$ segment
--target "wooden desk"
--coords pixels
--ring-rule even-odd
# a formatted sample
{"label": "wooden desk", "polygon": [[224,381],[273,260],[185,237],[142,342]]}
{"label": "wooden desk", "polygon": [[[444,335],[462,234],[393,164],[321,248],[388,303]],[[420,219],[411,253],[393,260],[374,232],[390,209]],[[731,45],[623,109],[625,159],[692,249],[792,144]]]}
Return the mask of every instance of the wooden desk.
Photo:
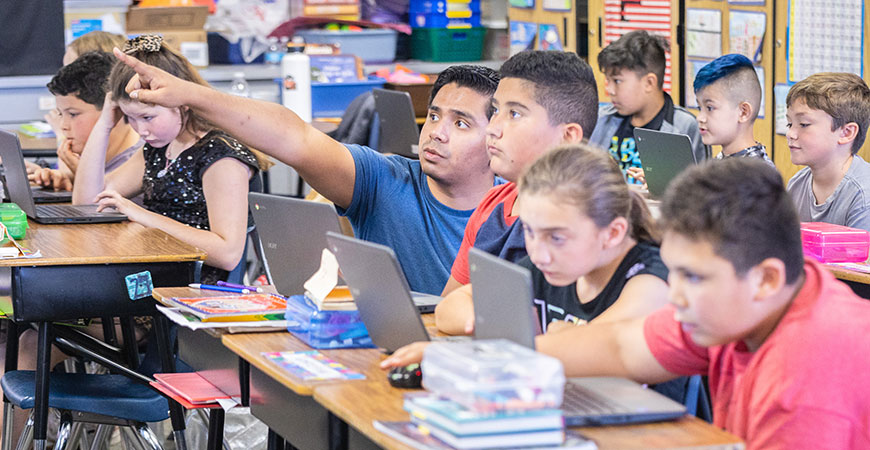
{"label": "wooden desk", "polygon": [[[92,317],[144,315],[154,314],[153,303],[146,299],[134,301],[129,298],[125,279],[127,275],[148,271],[155,286],[187,285],[192,279],[197,261],[205,260],[204,252],[160,231],[129,222],[111,224],[41,225],[31,221],[26,236],[20,243],[32,250],[41,252],[42,258],[0,260],[0,266],[11,270],[13,321],[9,332],[15,332],[15,322],[38,322],[37,375],[34,436],[36,448],[45,448],[51,333],[50,321]],[[17,370],[17,339],[7,338],[6,371]],[[173,424],[176,431],[184,429],[180,406],[170,401],[173,411]],[[158,330],[164,326],[158,319]],[[172,360],[166,355],[163,363]],[[166,348],[165,339],[160,346]]]}
{"label": "wooden desk", "polygon": [[[402,409],[403,393],[409,391],[390,387],[384,376],[371,378],[365,383],[344,383],[318,387],[313,397],[326,408],[380,446],[387,449],[404,450],[411,448],[373,428],[373,420],[390,421],[408,421],[410,416]],[[690,448],[743,449],[743,444],[734,436],[692,416],[687,416],[677,421],[637,425],[575,428],[581,433],[596,442],[599,449],[660,448]]]}
{"label": "wooden desk", "polygon": [[828,265],[824,266],[839,279],[867,285],[870,285],[870,274],[856,271],[836,266]]}
{"label": "wooden desk", "polygon": [[22,148],[22,152],[25,157],[53,157],[57,156],[57,150],[58,144],[56,138],[37,138],[18,132],[19,141]]}

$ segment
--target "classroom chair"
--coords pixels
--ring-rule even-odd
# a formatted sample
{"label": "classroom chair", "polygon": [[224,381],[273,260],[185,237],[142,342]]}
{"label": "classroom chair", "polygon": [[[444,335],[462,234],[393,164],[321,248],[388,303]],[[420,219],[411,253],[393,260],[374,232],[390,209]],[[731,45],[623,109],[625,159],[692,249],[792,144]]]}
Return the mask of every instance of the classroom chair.
{"label": "classroom chair", "polygon": [[[134,432],[128,433],[142,448],[163,449],[156,436],[145,423],[162,421],[169,418],[169,405],[164,397],[148,386],[150,375],[158,366],[156,339],[149,339],[149,347],[141,364],[130,364],[138,373],[68,339],[67,329],[58,334],[57,342],[61,348],[97,361],[119,374],[53,373],[49,380],[49,407],[62,411],[55,449],[76,448],[82,433],[81,423],[94,423],[104,425],[115,425],[129,428]],[[16,370],[4,374],[0,381],[4,394],[15,407],[22,409],[33,409],[36,389],[36,371]],[[17,449],[22,450],[32,445],[34,420],[31,414],[18,441]],[[108,436],[107,428],[102,427],[95,437],[92,448],[97,449]],[[132,333],[124,331],[125,338]]]}

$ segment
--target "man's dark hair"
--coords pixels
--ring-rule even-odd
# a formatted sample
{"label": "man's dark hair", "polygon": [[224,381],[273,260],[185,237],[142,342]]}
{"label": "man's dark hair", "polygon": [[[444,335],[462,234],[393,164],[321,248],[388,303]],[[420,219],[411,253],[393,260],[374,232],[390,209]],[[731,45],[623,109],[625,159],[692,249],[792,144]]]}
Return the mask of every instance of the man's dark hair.
{"label": "man's dark hair", "polygon": [[[489,97],[493,95],[497,87],[500,77],[498,72],[487,67],[475,65],[455,65],[447,68],[440,73],[433,85],[428,104],[431,105],[435,97],[442,87],[451,83],[456,83],[458,87],[465,87],[471,89],[480,94]],[[491,108],[487,108],[487,117],[491,117]]]}
{"label": "man's dark hair", "polygon": [[501,78],[517,78],[531,82],[534,86],[534,100],[545,108],[551,125],[570,123],[577,123],[582,127],[583,135],[587,137],[591,135],[597,121],[598,111],[598,92],[592,68],[575,53],[556,51],[523,51],[508,59],[500,68]]}
{"label": "man's dark hair", "polygon": [[787,284],[794,283],[802,273],[803,263],[800,223],[792,201],[786,192],[780,174],[766,163],[757,158],[731,158],[723,161],[712,161],[690,168],[672,182],[664,197],[661,209],[662,225],[665,230],[696,240],[705,240],[711,243],[716,254],[730,262],[739,276],[745,275],[748,270],[768,258],[777,258],[785,263]]}
{"label": "man's dark hair", "polygon": [[666,62],[665,54],[669,49],[669,44],[667,40],[660,36],[650,34],[644,30],[636,30],[625,34],[620,38],[603,49],[598,56],[598,64],[603,73],[610,76],[614,76],[624,69],[631,70],[641,77],[649,73],[656,75],[659,88],[663,87]]}
{"label": "man's dark hair", "polygon": [[95,51],[84,53],[71,63],[59,69],[47,85],[48,90],[54,95],[61,96],[73,95],[85,102],[95,106],[98,110],[102,109],[107,88],[106,83],[112,68],[117,61],[114,56],[108,53]]}

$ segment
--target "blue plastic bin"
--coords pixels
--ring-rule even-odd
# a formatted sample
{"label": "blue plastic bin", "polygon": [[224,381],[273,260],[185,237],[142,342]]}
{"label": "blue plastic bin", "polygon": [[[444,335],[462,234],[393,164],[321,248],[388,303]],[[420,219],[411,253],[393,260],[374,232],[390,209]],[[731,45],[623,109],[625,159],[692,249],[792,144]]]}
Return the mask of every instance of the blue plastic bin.
{"label": "blue plastic bin", "polygon": [[444,14],[436,13],[410,13],[410,23],[412,27],[417,28],[477,28],[481,27],[481,19],[479,13],[474,13],[471,17],[465,18],[451,18]]}
{"label": "blue plastic bin", "polygon": [[287,330],[313,348],[319,349],[340,348],[369,348],[373,346],[370,336],[357,311],[317,311],[312,303],[308,301],[301,294],[287,298],[287,311],[285,315],[286,320],[291,321]]}
{"label": "blue plastic bin", "polygon": [[[413,14],[416,13],[422,13],[426,14],[435,13],[445,14],[448,10],[448,1],[444,0],[411,0],[409,4],[409,12]],[[454,2],[460,4],[467,5],[468,9],[474,13],[480,13],[481,11],[480,0],[472,0],[468,2]]]}
{"label": "blue plastic bin", "polygon": [[372,78],[355,82],[333,83],[312,83],[312,115],[314,118],[337,117],[341,117],[349,104],[358,96],[375,88],[382,88],[385,82],[383,78],[372,77]]}
{"label": "blue plastic bin", "polygon": [[341,53],[356,55],[366,63],[389,63],[395,60],[396,53],[397,31],[389,29],[365,29],[358,31],[303,30],[296,31],[295,35],[303,38],[306,43],[329,44],[339,44]]}

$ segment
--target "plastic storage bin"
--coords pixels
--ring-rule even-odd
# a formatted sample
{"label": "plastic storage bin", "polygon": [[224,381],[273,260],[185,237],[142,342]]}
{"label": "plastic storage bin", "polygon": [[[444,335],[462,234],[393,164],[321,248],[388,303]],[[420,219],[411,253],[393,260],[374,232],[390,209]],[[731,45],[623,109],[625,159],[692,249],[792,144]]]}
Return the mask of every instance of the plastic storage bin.
{"label": "plastic storage bin", "polygon": [[338,44],[342,54],[352,54],[357,56],[367,63],[388,63],[395,60],[396,52],[397,31],[389,29],[366,29],[359,31],[302,30],[300,30],[294,34],[303,38],[306,43],[327,44]]}
{"label": "plastic storage bin", "polygon": [[480,17],[480,0],[460,2],[441,0],[411,0],[409,7],[409,23],[412,27],[425,28],[468,28],[481,26]]}
{"label": "plastic storage bin", "polygon": [[284,318],[291,322],[287,330],[313,348],[320,349],[343,348],[368,348],[373,347],[372,341],[364,324],[360,318],[358,311],[318,311],[314,305],[302,295],[296,295],[287,298],[287,311]]}
{"label": "plastic storage bin", "polygon": [[439,342],[431,344],[425,349],[422,363],[423,385],[427,390],[446,397],[469,408],[481,411],[511,409],[522,410],[526,409],[555,408],[561,406],[565,380],[563,366],[559,360],[536,352],[506,339],[454,342]]}
{"label": "plastic storage bin", "polygon": [[[26,214],[20,208],[16,203],[0,203],[0,221],[6,226],[9,233],[14,239],[22,239],[25,237],[28,226]],[[4,243],[8,240],[5,235],[1,237],[0,243]]]}
{"label": "plastic storage bin", "polygon": [[359,95],[369,91],[375,88],[381,88],[384,84],[384,79],[375,77],[370,79],[354,82],[332,83],[320,83],[312,82],[312,115],[314,118],[337,117],[341,117],[349,104]]}
{"label": "plastic storage bin", "polygon": [[486,33],[486,28],[451,29],[443,28],[412,28],[412,56],[416,59],[439,62],[477,61],[482,58],[484,38]]}
{"label": "plastic storage bin", "polygon": [[457,15],[460,17],[451,17],[450,13],[444,14],[433,13],[429,14],[421,13],[410,13],[410,23],[413,27],[420,28],[447,28],[452,29],[475,28],[481,27],[481,19],[479,13],[467,15]]}
{"label": "plastic storage bin", "polygon": [[805,255],[811,256],[823,263],[840,262],[863,262],[867,260],[870,253],[870,235],[869,231],[838,225],[819,222],[801,223],[801,236]]}

